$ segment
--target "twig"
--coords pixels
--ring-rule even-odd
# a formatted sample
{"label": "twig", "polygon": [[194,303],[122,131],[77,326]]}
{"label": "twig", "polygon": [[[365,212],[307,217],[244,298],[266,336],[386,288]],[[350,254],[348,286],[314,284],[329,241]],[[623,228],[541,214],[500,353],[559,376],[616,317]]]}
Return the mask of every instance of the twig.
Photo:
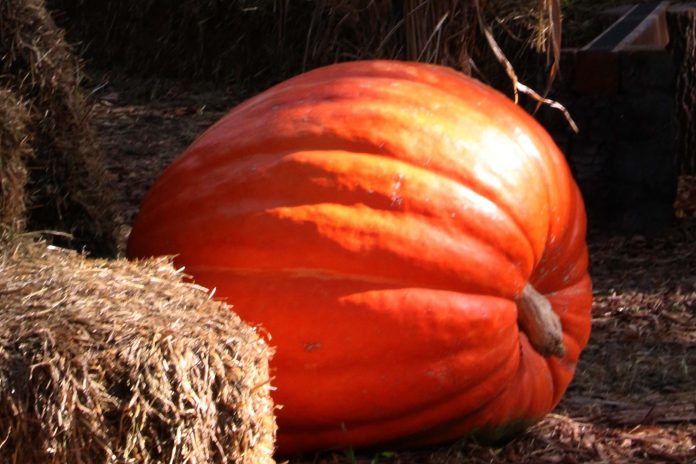
{"label": "twig", "polygon": [[489,25],[484,21],[479,2],[479,0],[474,0],[474,5],[476,9],[479,26],[483,32],[493,52],[500,63],[504,66],[505,70],[513,84],[514,101],[517,105],[519,101],[519,92],[526,94],[538,102],[549,106],[562,112],[571,128],[576,133],[580,132],[577,125],[566,108],[560,102],[543,97],[526,85],[520,82],[515,72],[514,68],[496,41]]}

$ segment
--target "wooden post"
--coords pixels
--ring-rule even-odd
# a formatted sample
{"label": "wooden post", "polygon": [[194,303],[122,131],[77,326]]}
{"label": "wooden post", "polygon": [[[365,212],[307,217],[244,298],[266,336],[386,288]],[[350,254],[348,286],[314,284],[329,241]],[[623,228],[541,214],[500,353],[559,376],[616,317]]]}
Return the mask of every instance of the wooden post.
{"label": "wooden post", "polygon": [[672,51],[676,69],[675,114],[677,126],[676,157],[677,164],[680,174],[692,175],[696,174],[696,7],[673,7],[668,10],[667,18],[670,40],[670,47]]}

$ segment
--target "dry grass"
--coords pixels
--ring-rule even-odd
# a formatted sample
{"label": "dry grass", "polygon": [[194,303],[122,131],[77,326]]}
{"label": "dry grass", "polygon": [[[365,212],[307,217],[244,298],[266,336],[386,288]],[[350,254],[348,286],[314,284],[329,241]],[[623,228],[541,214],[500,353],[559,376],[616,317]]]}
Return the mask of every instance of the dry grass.
{"label": "dry grass", "polygon": [[85,247],[98,254],[111,255],[116,252],[115,231],[120,224],[119,209],[114,203],[110,182],[94,132],[89,121],[90,107],[80,89],[81,75],[79,64],[63,37],[63,32],[56,27],[42,0],[4,0],[0,6],[0,85],[12,90],[25,104],[31,117],[27,125],[32,135],[31,143],[35,154],[29,161],[29,179],[27,190],[29,198],[27,225],[29,229],[52,229],[66,232],[74,236],[74,247]]}
{"label": "dry grass", "polygon": [[184,282],[166,259],[137,263],[122,261],[89,260],[74,252],[49,246],[26,237],[11,239],[4,237],[0,243],[0,431],[0,461],[10,463],[196,462],[271,463],[275,428],[268,373],[269,348],[256,332],[241,322],[224,304],[210,301],[206,290]]}
{"label": "dry grass", "polygon": [[[471,2],[467,0],[436,1],[432,0],[383,1],[365,0],[275,1],[262,0],[234,2],[215,0],[177,2],[167,6],[166,15],[161,9],[163,4],[154,0],[129,0],[105,3],[93,0],[51,0],[49,4],[57,11],[60,24],[66,27],[72,40],[81,44],[84,54],[97,65],[111,67],[115,65],[127,72],[164,77],[203,78],[226,82],[251,94],[305,70],[338,61],[375,58],[397,58],[442,63],[468,72],[470,68],[469,52],[476,30]],[[153,25],[152,16],[162,19]]]}
{"label": "dry grass", "polygon": [[[441,64],[473,75],[516,98],[518,92],[530,96],[524,103],[532,109],[546,103],[564,111],[559,104],[545,99],[559,71],[561,36],[561,0],[417,0],[395,1],[354,0],[286,1],[253,0],[234,2],[215,0],[177,2],[162,12],[163,4],[154,0],[130,0],[103,3],[95,0],[48,0],[73,41],[82,44],[82,52],[97,66],[117,68],[128,73],[161,78],[185,78],[208,79],[229,84],[243,98],[309,69],[336,62],[363,59],[402,59]],[[149,19],[156,16],[166,19],[154,25]]]}
{"label": "dry grass", "polygon": [[[168,6],[165,14],[162,3],[155,0],[129,0],[105,3],[95,0],[48,0],[73,41],[82,45],[82,52],[97,66],[117,68],[128,73],[163,78],[185,78],[208,79],[229,84],[240,97],[247,97],[289,77],[316,67],[336,62],[363,59],[400,59],[442,64],[476,76],[511,95],[519,92],[531,96],[527,102],[531,109],[545,103],[562,110],[560,105],[545,99],[559,70],[561,18],[560,0],[446,0],[375,1],[371,0],[271,1],[254,0],[231,2],[218,0],[184,1]],[[482,25],[491,26],[490,37],[481,33]],[[489,45],[491,36],[499,41],[502,47]],[[476,19],[478,10],[483,13],[484,23]],[[152,17],[164,18],[153,25]]]}
{"label": "dry grass", "polygon": [[29,116],[25,107],[12,91],[7,89],[0,89],[0,235],[5,228],[15,232],[23,229],[26,215],[26,197],[25,189],[28,177],[26,165],[32,152],[29,142],[30,134],[27,126],[29,122]]}

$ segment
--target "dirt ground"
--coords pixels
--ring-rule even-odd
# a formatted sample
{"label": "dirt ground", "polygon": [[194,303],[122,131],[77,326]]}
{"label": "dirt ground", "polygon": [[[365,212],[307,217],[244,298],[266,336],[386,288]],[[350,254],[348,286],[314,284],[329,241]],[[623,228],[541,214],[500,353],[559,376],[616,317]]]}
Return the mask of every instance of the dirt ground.
{"label": "dirt ground", "polygon": [[[396,453],[389,451],[362,453],[345,450],[290,460],[290,464],[329,463],[399,463],[403,464],[498,463],[648,463],[661,462],[696,463],[696,217],[684,217],[655,237],[623,237],[592,233],[589,240],[595,299],[592,336],[567,395],[556,410],[539,424],[503,447],[487,448],[467,441],[439,448]],[[102,75],[94,83],[95,119],[110,168],[116,175],[126,217],[132,220],[144,193],[158,175],[192,140],[239,100],[223,90],[198,84],[192,87],[181,82],[122,79]]]}

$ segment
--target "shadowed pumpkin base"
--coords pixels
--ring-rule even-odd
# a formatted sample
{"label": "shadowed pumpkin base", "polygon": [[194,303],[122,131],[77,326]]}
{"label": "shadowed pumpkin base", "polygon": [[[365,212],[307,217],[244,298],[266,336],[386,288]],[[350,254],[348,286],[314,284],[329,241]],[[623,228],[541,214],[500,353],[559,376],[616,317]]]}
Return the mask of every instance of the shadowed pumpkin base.
{"label": "shadowed pumpkin base", "polygon": [[541,418],[536,419],[518,419],[496,427],[483,427],[472,430],[470,434],[464,438],[468,440],[473,440],[487,446],[502,446],[510,441],[541,420]]}

